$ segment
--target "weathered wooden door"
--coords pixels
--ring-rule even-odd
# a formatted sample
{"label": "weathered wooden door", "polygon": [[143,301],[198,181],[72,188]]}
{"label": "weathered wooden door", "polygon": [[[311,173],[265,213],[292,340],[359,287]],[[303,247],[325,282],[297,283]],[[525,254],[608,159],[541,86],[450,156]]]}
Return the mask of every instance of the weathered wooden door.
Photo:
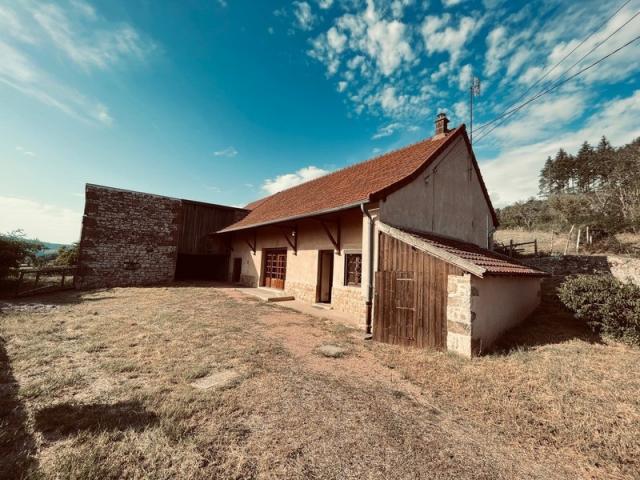
{"label": "weathered wooden door", "polygon": [[233,265],[232,278],[232,282],[236,283],[240,282],[241,278],[242,259],[240,258],[234,258]]}
{"label": "weathered wooden door", "polygon": [[286,249],[265,250],[263,282],[263,286],[273,288],[284,289],[286,274],[286,269],[287,253]]}
{"label": "weathered wooden door", "polygon": [[423,327],[420,304],[421,304],[422,277],[413,272],[407,271],[383,271],[376,272],[375,317],[376,324],[374,330],[376,340],[394,344],[416,346],[421,333],[420,329]]}

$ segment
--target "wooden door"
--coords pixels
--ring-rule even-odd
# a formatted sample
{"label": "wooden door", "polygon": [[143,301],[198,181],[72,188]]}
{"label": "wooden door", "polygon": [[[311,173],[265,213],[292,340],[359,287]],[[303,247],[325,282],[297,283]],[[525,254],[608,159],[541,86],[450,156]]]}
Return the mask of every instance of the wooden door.
{"label": "wooden door", "polygon": [[264,250],[263,286],[271,288],[284,289],[286,274],[287,249]]}
{"label": "wooden door", "polygon": [[318,280],[318,285],[317,302],[322,303],[330,303],[332,290],[333,274],[334,252],[330,250],[319,251]]}
{"label": "wooden door", "polygon": [[240,282],[241,278],[241,273],[242,259],[240,258],[234,258],[232,276],[232,282],[236,283]]}
{"label": "wooden door", "polygon": [[422,277],[413,272],[407,271],[380,271],[376,273],[375,312],[375,320],[376,324],[374,330],[375,339],[387,343],[411,346],[418,346],[418,341],[422,333],[420,329],[424,327],[421,316],[422,312],[421,306],[424,293],[422,289]]}

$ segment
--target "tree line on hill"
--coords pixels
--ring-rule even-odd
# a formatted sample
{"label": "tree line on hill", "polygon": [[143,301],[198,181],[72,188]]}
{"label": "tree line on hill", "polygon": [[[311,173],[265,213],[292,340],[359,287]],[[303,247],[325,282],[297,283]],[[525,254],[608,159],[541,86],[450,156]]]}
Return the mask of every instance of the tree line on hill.
{"label": "tree line on hill", "polygon": [[497,210],[501,227],[546,230],[568,230],[571,226],[582,227],[586,226],[610,234],[625,232],[640,233],[640,137],[625,145],[616,148],[603,136],[595,148],[585,141],[574,156],[560,149],[553,158],[549,157],[540,172],[539,181],[539,197],[517,202]]}

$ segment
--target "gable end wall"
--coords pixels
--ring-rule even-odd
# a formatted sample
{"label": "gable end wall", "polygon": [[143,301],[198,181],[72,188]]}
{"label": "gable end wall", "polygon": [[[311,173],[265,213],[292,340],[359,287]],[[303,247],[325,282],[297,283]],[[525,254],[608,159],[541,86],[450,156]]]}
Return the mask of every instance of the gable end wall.
{"label": "gable end wall", "polygon": [[487,224],[491,230],[493,226],[492,215],[464,139],[460,137],[414,180],[389,195],[384,201],[380,202],[380,217],[383,222],[396,227],[433,232],[467,241],[482,247],[487,247]]}

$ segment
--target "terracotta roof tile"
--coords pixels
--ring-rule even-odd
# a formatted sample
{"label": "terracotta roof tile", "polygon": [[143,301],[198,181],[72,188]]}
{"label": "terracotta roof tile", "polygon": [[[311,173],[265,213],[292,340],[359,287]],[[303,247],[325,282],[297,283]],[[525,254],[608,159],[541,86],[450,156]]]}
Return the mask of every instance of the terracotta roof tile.
{"label": "terracotta roof tile", "polygon": [[436,158],[442,147],[458,133],[464,132],[464,125],[449,132],[447,136],[437,139],[427,139],[409,146],[351,166],[253,202],[245,207],[251,211],[245,218],[222,230],[222,232],[242,229],[276,222],[291,218],[300,218],[306,216],[353,206],[359,203],[369,201],[372,195],[386,190],[410,176]]}
{"label": "terracotta roof tile", "polygon": [[461,258],[478,266],[486,270],[486,275],[521,276],[531,276],[538,277],[549,275],[542,271],[523,264],[512,258],[478,246],[474,244],[441,236],[436,234],[405,229],[399,229],[429,243],[435,247],[439,248],[454,256]]}

